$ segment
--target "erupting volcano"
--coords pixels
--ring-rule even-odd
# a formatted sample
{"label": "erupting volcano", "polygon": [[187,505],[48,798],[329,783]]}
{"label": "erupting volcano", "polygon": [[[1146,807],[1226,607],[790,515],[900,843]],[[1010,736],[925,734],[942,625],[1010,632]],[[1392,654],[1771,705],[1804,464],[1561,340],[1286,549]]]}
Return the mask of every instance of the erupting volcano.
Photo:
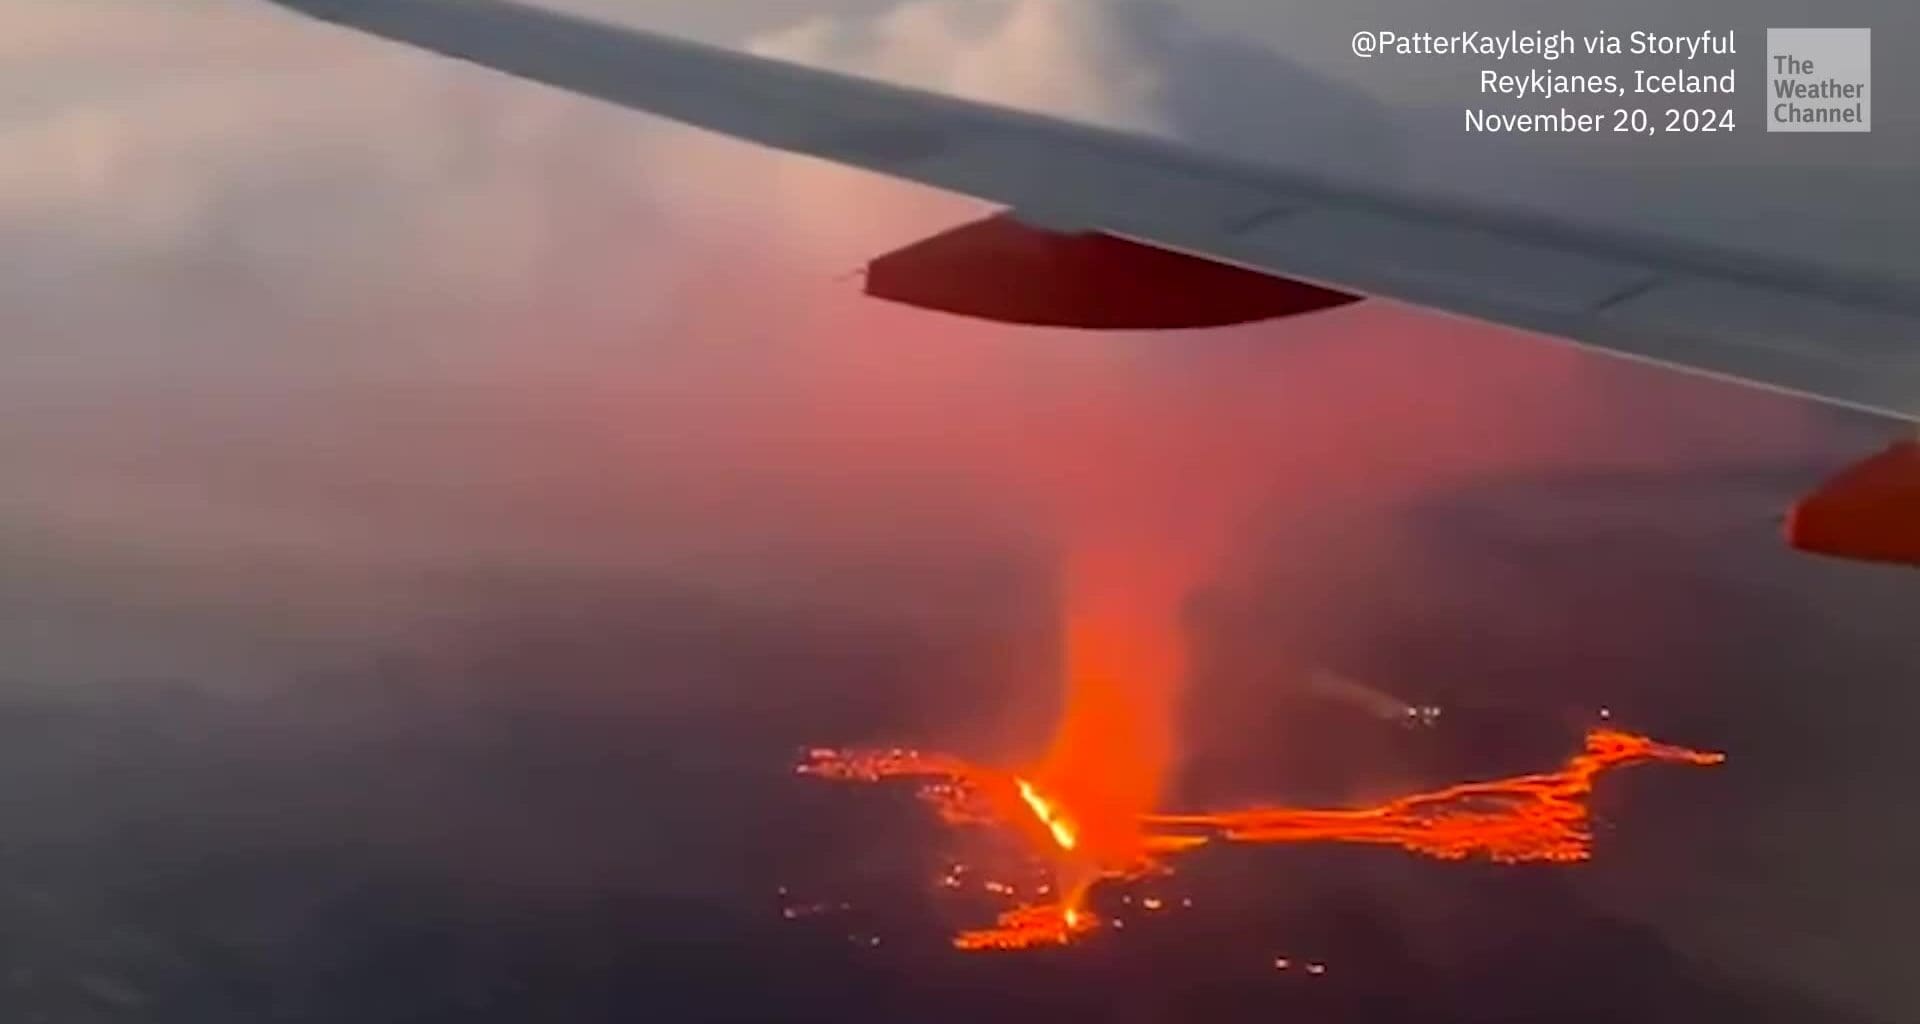
{"label": "erupting volcano", "polygon": [[[1102,924],[1088,905],[1088,891],[1103,879],[1131,879],[1168,869],[1171,858],[1208,843],[1285,843],[1313,841],[1386,845],[1445,861],[1479,857],[1502,863],[1583,861],[1592,855],[1589,798],[1599,776],[1610,769],[1643,763],[1718,764],[1725,756],[1661,743],[1622,731],[1600,728],[1587,733],[1583,750],[1552,771],[1452,785],[1362,808],[1320,809],[1267,806],[1219,812],[1171,812],[1161,808],[1162,788],[1174,769],[1173,700],[1186,671],[1179,606],[1218,545],[1195,543],[1197,532],[1167,531],[1188,541],[1174,550],[1134,533],[1105,533],[1100,544],[1083,545],[1067,557],[1063,623],[1065,700],[1058,726],[1046,752],[1032,766],[1009,771],[915,750],[810,750],[798,772],[843,781],[921,780],[920,796],[949,824],[999,826],[1023,838],[1031,852],[1053,870],[1053,884],[1001,914],[993,926],[960,932],[952,942],[962,950],[1016,949],[1066,943]],[[1013,887],[994,882],[989,891],[1014,900]]]}
{"label": "erupting volcano", "polygon": [[1084,906],[1087,890],[1100,878],[1131,878],[1163,866],[1168,857],[1212,841],[1267,843],[1316,841],[1394,845],[1414,853],[1451,861],[1479,855],[1503,863],[1580,861],[1592,856],[1589,799],[1597,778],[1608,769],[1649,762],[1714,765],[1725,755],[1673,746],[1616,730],[1595,730],[1587,734],[1585,748],[1556,771],[1460,784],[1359,809],[1313,809],[1266,807],[1216,813],[1144,813],[1126,823],[1132,838],[1106,847],[1106,855],[1080,849],[1065,806],[1045,796],[1026,778],[943,756],[904,750],[811,750],[800,773],[857,782],[916,776],[924,781],[921,794],[952,823],[995,824],[1046,837],[1053,845],[1040,847],[1062,876],[1060,900],[1017,907],[1001,915],[993,927],[962,932],[953,942],[961,950],[1010,949],[1066,942],[1099,924]]}
{"label": "erupting volcano", "polygon": [[[968,951],[1062,944],[1103,925],[1087,896],[1100,882],[1166,871],[1180,854],[1208,844],[1318,841],[1386,845],[1445,860],[1481,857],[1502,863],[1578,861],[1591,854],[1589,798],[1597,778],[1608,769],[1647,761],[1713,765],[1722,755],[1669,746],[1624,731],[1594,731],[1579,752],[1557,770],[1443,787],[1364,808],[1259,807],[1197,814],[1166,806],[1167,783],[1178,775],[1177,703],[1191,666],[1182,613],[1188,599],[1226,565],[1236,537],[1252,525],[1273,481],[1247,469],[1248,439],[1275,436],[1259,427],[1273,400],[1265,382],[1251,389],[1209,373],[1169,380],[1144,373],[1103,379],[1086,401],[1056,408],[985,460],[1062,543],[1059,566],[1059,674],[1064,694],[1052,739],[1038,756],[1011,769],[911,750],[814,750],[798,768],[802,774],[852,781],[917,778],[924,798],[952,825],[993,825],[1013,834],[1050,870],[1050,884],[1022,889],[994,879],[984,888],[1009,907],[992,926],[959,933],[953,944]],[[1310,478],[1376,484],[1395,462],[1375,460],[1357,472],[1342,462]],[[1298,477],[1283,485],[1303,488],[1307,471],[1294,461]],[[951,871],[941,884],[963,887]],[[1158,896],[1141,908],[1159,910]]]}

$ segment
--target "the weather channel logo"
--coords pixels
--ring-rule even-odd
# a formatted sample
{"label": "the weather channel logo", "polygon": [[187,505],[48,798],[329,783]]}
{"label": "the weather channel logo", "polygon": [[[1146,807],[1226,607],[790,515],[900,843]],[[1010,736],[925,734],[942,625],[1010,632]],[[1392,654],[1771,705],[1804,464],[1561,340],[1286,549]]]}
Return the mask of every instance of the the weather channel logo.
{"label": "the weather channel logo", "polygon": [[1767,32],[1767,132],[1866,132],[1871,130],[1871,28],[1769,28]]}

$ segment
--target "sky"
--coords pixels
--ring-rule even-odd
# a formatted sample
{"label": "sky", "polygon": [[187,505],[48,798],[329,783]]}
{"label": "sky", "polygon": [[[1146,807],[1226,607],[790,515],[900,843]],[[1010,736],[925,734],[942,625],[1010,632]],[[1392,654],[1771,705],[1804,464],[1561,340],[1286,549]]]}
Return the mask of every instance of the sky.
{"label": "sky", "polygon": [[[1225,332],[1108,338],[977,324],[866,302],[847,275],[870,258],[987,212],[974,202],[747,147],[377,44],[241,1],[0,0],[0,500],[0,632],[19,795],[45,848],[101,858],[127,826],[108,780],[153,756],[210,806],[295,806],[267,831],[327,826],[427,856],[460,845],[481,880],[621,879],[648,894],[730,892],[741,838],[671,785],[622,796],[711,845],[707,859],[662,851],[641,823],[557,850],[486,802],[453,811],[452,839],[415,840],[406,823],[495,752],[604,742],[595,719],[783,750],[908,727],[982,754],[1011,753],[1045,730],[1051,574],[1084,537],[1211,555],[1195,628],[1207,678],[1184,712],[1189,762],[1243,787],[1252,764],[1337,796],[1369,796],[1413,765],[1357,776],[1272,702],[1319,663],[1479,706],[1565,709],[1601,695],[1734,755],[1718,811],[1649,810],[1659,828],[1580,898],[1653,930],[1673,953],[1891,1021],[1913,1010],[1898,949],[1915,910],[1898,869],[1920,840],[1896,814],[1910,770],[1913,579],[1885,570],[1809,562],[1778,549],[1773,518],[1793,496],[1892,435],[1885,423],[1579,353],[1544,339],[1374,303]],[[1741,137],[1737,148],[1469,146],[1451,134],[1452,67],[1351,61],[1343,46],[1353,28],[1537,21],[1538,4],[1359,4],[850,1],[813,4],[578,1],[568,6],[711,41],[1343,174],[1916,273],[1910,176],[1920,92],[1896,59],[1884,59],[1871,137]],[[649,739],[597,766],[745,771],[695,740]],[[257,793],[222,790],[219,764],[137,723],[148,715],[263,767]],[[1614,4],[1608,25],[1715,25],[1702,5]],[[1830,8],[1896,40],[1920,15],[1888,3]],[[552,830],[603,821],[607,808],[587,797],[532,814]],[[385,793],[362,748],[431,777]],[[1785,3],[1740,5],[1741,30],[1800,15]],[[141,783],[126,800],[158,808],[178,794]],[[325,778],[350,779],[364,800],[327,795]],[[104,801],[62,810],[55,789]],[[633,883],[657,862],[674,884]]]}

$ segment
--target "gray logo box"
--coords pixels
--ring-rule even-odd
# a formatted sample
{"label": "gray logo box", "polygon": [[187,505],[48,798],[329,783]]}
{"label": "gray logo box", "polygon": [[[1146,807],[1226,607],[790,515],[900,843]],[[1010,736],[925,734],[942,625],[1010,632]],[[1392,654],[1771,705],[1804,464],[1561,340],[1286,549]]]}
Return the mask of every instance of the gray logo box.
{"label": "gray logo box", "polygon": [[1866,132],[1871,130],[1871,28],[1769,28],[1767,32],[1766,96],[1767,132]]}

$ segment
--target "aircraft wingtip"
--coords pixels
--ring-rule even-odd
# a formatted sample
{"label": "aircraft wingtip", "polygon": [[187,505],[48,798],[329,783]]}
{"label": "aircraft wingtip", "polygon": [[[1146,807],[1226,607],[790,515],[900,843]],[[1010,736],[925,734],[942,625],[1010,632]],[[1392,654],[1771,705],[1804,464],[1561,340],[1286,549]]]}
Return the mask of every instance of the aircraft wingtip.
{"label": "aircraft wingtip", "polygon": [[1787,542],[1796,549],[1845,559],[1920,566],[1920,442],[1900,441],[1834,477],[1794,506],[1785,517],[1783,529]]}

